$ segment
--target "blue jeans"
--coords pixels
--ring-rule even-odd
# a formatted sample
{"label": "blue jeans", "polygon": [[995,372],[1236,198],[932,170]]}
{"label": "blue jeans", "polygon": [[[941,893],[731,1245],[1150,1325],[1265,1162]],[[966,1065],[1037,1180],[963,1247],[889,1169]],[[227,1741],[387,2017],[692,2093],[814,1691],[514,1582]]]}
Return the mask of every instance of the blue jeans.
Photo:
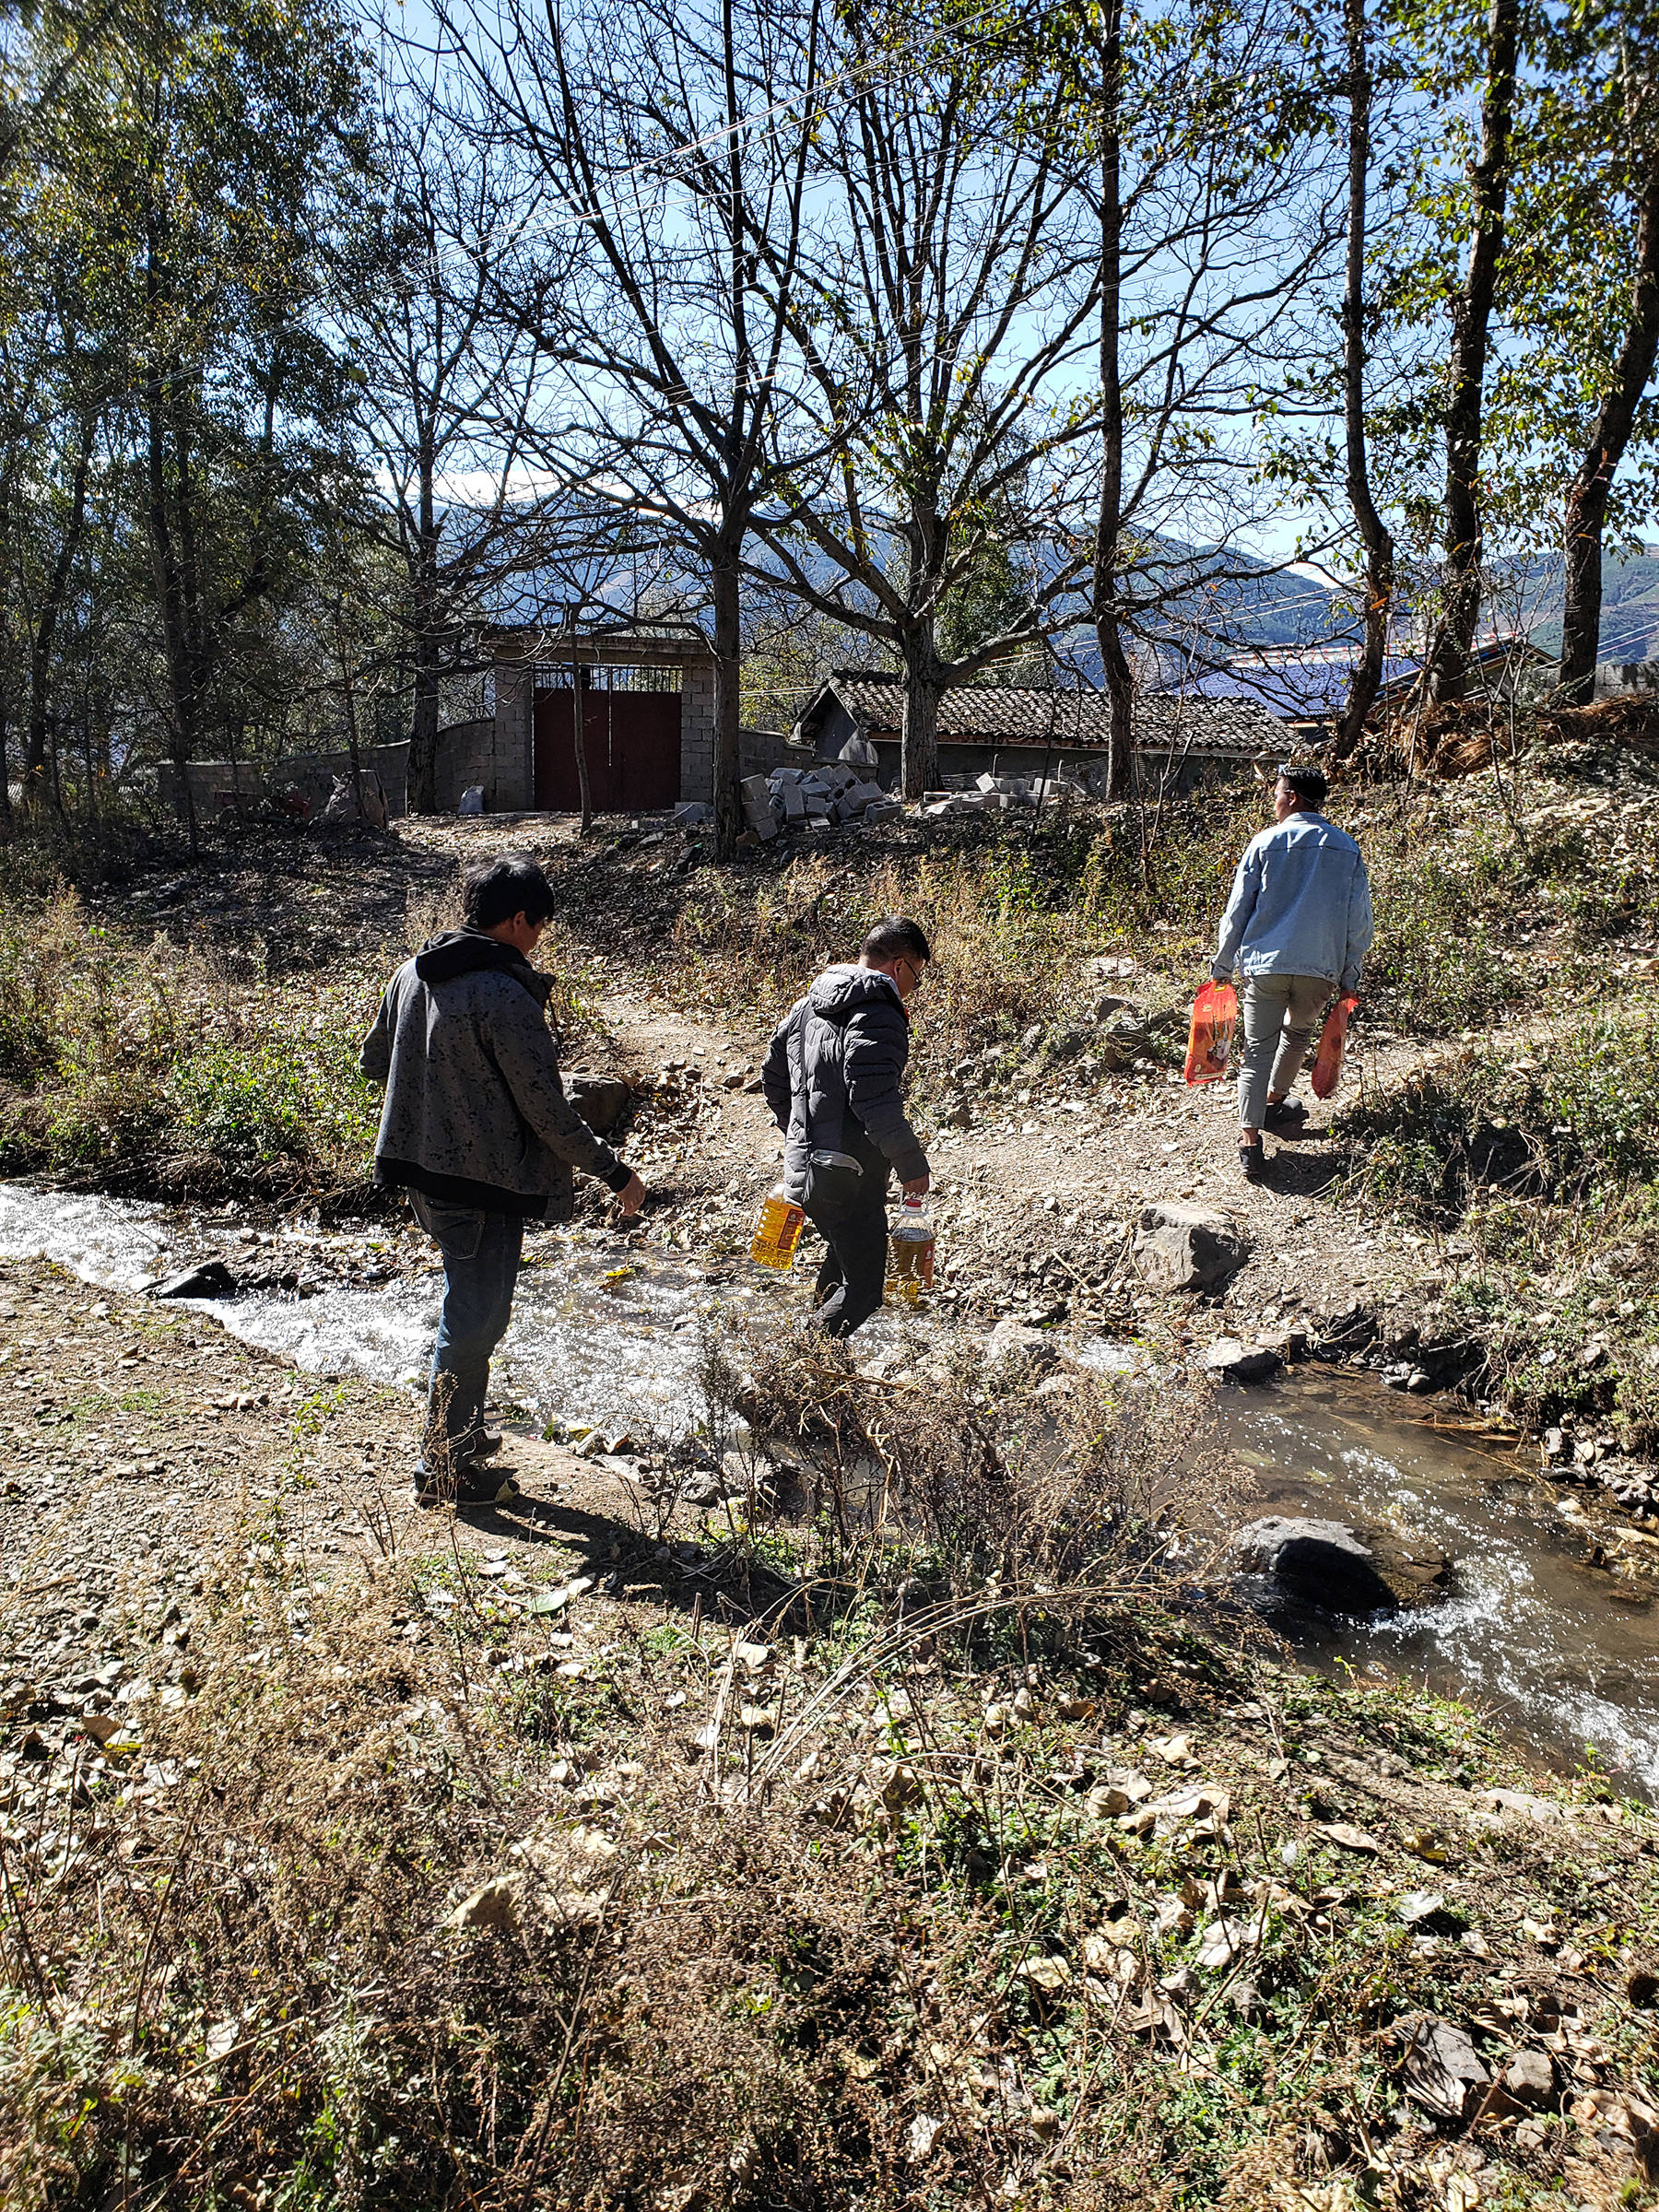
{"label": "blue jeans", "polygon": [[428,1416],[422,1470],[426,1472],[426,1456],[440,1451],[451,1466],[465,1459],[481,1429],[492,1354],[508,1327],[522,1255],[523,1218],[461,1207],[410,1193],[416,1218],[438,1244],[444,1265],[445,1289],[430,1371]]}

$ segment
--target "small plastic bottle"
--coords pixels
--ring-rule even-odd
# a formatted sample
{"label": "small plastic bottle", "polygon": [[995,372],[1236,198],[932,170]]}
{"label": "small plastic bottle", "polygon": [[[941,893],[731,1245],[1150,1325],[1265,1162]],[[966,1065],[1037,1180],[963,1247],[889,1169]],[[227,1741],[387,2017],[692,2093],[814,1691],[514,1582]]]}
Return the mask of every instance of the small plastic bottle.
{"label": "small plastic bottle", "polygon": [[791,1270],[805,1220],[803,1207],[790,1200],[781,1181],[765,1198],[749,1254],[755,1264],[782,1272]]}
{"label": "small plastic bottle", "polygon": [[899,1218],[889,1231],[889,1284],[898,1298],[914,1302],[933,1284],[935,1244],[935,1233],[923,1197],[904,1197]]}

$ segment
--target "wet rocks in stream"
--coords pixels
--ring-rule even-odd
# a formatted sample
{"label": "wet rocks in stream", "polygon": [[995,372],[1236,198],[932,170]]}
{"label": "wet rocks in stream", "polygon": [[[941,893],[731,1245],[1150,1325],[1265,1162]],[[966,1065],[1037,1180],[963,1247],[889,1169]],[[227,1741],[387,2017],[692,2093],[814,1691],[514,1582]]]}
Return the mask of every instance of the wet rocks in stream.
{"label": "wet rocks in stream", "polygon": [[1216,1340],[1205,1354],[1206,1371],[1216,1380],[1245,1384],[1265,1381],[1279,1371],[1286,1362],[1280,1352],[1263,1344],[1247,1344],[1232,1337],[1223,1336]]}
{"label": "wet rocks in stream", "polygon": [[1394,1532],[1359,1532],[1345,1523],[1300,1516],[1268,1516],[1251,1524],[1235,1535],[1231,1549],[1237,1572],[1268,1583],[1277,1599],[1330,1612],[1366,1617],[1424,1602],[1444,1582],[1450,1565],[1443,1558],[1414,1550]]}
{"label": "wet rocks in stream", "polygon": [[212,1259],[201,1262],[154,1285],[150,1295],[161,1300],[221,1299],[234,1296],[238,1288],[237,1279],[222,1260]]}

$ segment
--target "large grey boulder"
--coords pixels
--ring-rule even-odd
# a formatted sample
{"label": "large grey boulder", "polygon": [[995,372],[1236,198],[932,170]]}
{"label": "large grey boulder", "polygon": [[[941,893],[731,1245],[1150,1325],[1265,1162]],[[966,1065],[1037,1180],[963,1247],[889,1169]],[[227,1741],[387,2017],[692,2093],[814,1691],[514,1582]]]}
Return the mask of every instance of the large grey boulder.
{"label": "large grey boulder", "polygon": [[1360,1615],[1396,1611],[1399,1601],[1381,1571],[1376,1552],[1350,1527],[1336,1521],[1272,1515],[1248,1525],[1233,1538],[1234,1559],[1239,1572],[1272,1580],[1290,1598],[1331,1611]]}
{"label": "large grey boulder", "polygon": [[1245,1262],[1249,1244],[1230,1217],[1215,1208],[1164,1200],[1143,1208],[1133,1247],[1134,1263],[1142,1278],[1154,1289],[1171,1292],[1187,1290],[1213,1291],[1230,1278]]}

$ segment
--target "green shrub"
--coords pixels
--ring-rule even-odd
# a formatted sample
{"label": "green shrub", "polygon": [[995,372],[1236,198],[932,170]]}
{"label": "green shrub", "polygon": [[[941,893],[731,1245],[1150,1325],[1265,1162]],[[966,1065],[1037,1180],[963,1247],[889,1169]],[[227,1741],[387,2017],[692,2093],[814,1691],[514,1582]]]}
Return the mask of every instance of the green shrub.
{"label": "green shrub", "polygon": [[304,1162],[371,1148],[376,1125],[375,1100],[356,1069],[355,1041],[334,1035],[306,1039],[300,1045],[270,1037],[247,1042],[213,1044],[188,1056],[174,1073],[167,1088],[173,1132],[182,1147],[209,1150],[228,1166],[248,1168],[283,1160]]}
{"label": "green shrub", "polygon": [[1651,1001],[1629,1000],[1571,1026],[1525,1058],[1507,1063],[1490,1053],[1470,1054],[1416,1075],[1399,1091],[1370,1095],[1344,1115],[1343,1132],[1365,1159],[1357,1180],[1370,1196],[1443,1223],[1460,1218],[1481,1186],[1562,1205],[1604,1204],[1659,1178],[1659,1017]]}

